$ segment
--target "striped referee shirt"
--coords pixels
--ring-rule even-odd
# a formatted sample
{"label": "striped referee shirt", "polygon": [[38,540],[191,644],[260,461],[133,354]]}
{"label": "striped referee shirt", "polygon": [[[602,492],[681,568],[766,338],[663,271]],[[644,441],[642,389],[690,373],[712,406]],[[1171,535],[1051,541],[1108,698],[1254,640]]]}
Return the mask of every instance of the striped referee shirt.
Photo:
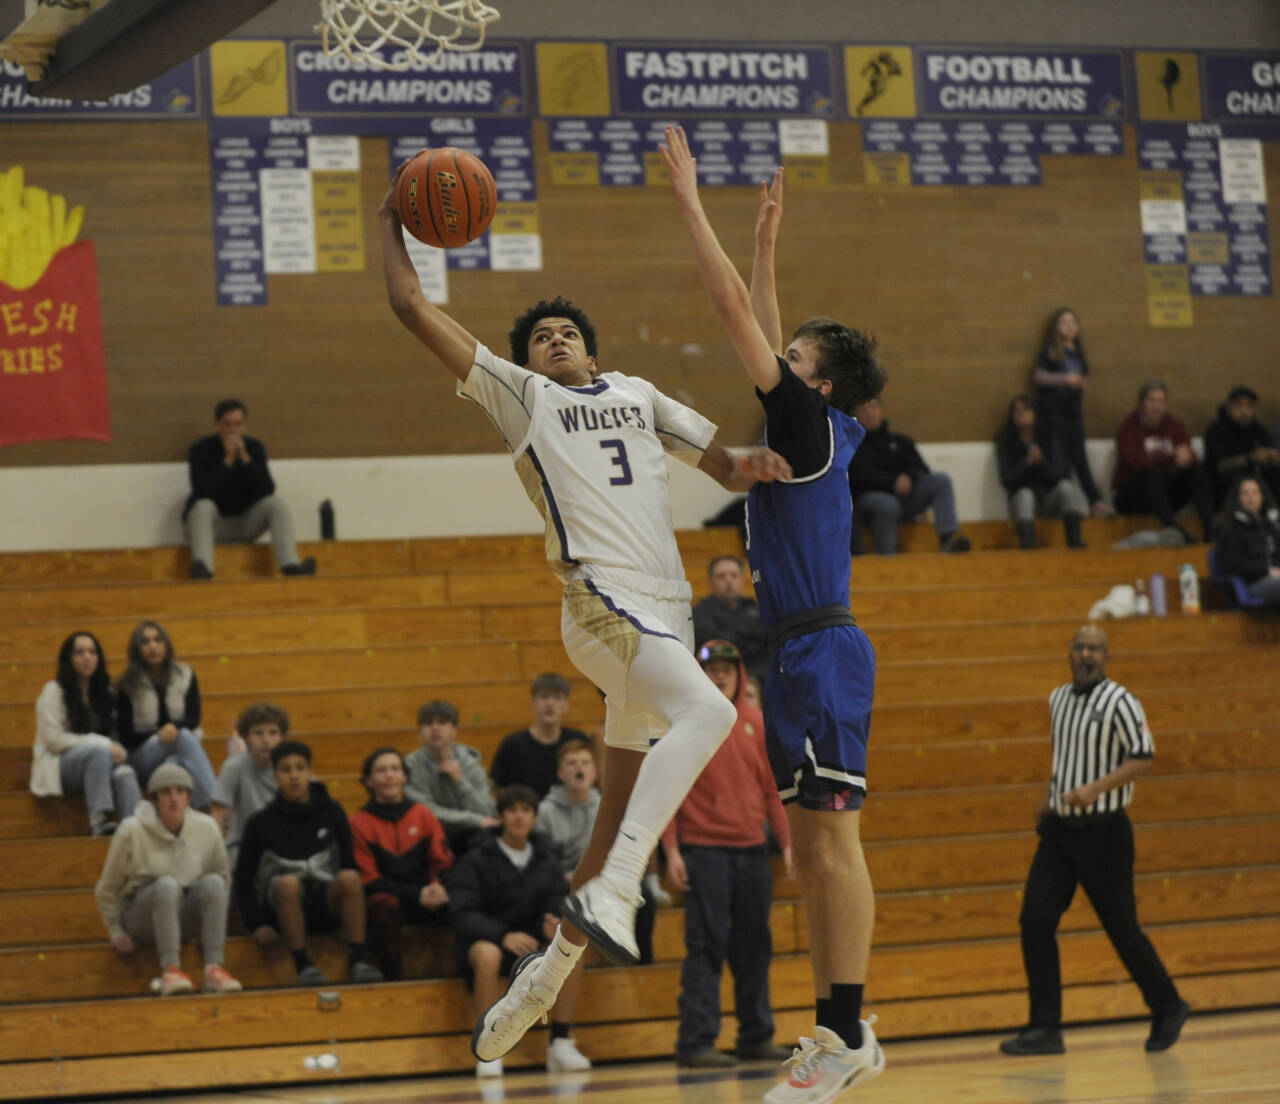
{"label": "striped referee shirt", "polygon": [[1049,697],[1053,748],[1053,764],[1049,796],[1050,808],[1063,817],[1116,812],[1125,808],[1132,799],[1134,787],[1132,782],[1102,794],[1093,804],[1086,807],[1071,806],[1064,802],[1063,795],[1076,788],[1098,780],[1115,770],[1127,759],[1154,757],[1154,743],[1141,706],[1136,697],[1119,684],[1104,678],[1084,694],[1076,694],[1071,682],[1059,687]]}

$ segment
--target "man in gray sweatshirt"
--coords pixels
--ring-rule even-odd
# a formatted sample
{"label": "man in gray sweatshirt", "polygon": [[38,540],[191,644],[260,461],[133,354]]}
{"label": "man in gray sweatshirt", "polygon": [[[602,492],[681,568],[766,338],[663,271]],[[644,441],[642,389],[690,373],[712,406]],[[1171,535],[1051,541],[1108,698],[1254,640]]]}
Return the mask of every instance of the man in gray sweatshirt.
{"label": "man in gray sweatshirt", "polygon": [[417,720],[421,746],[406,756],[408,779],[405,790],[406,796],[427,806],[445,828],[450,846],[455,854],[464,854],[469,839],[476,830],[496,827],[499,823],[480,752],[456,742],[459,717],[457,707],[449,701],[433,700],[420,707]]}

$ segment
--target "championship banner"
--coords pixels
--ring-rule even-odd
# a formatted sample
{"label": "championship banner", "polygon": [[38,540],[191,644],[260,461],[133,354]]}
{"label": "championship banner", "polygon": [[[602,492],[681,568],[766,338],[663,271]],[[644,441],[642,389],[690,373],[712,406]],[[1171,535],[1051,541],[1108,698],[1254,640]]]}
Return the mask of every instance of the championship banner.
{"label": "championship banner", "polygon": [[1280,130],[1280,53],[1271,52],[1264,54],[1229,54],[1207,53],[1202,56],[1206,118],[1226,122],[1248,122],[1270,124]]}
{"label": "championship banner", "polygon": [[694,115],[808,116],[831,117],[834,104],[832,53],[827,46],[720,44],[627,43],[611,45],[617,115],[665,116]]}
{"label": "championship banner", "polygon": [[1122,119],[1127,117],[1124,56],[1120,50],[1028,50],[1013,48],[919,47],[916,59],[919,115],[926,117],[987,116],[1030,118]]}
{"label": "championship banner", "polygon": [[205,111],[202,101],[199,57],[182,62],[167,73],[128,92],[120,93],[100,102],[32,97],[27,90],[27,81],[21,66],[9,60],[0,60],[0,121],[48,119],[85,120],[99,119],[113,121],[155,119],[196,119],[204,117]]}
{"label": "championship banner", "polygon": [[83,218],[83,208],[66,209],[64,198],[24,184],[22,168],[12,167],[0,182],[0,445],[39,440],[75,438],[111,441],[95,254],[92,241],[73,243]]}

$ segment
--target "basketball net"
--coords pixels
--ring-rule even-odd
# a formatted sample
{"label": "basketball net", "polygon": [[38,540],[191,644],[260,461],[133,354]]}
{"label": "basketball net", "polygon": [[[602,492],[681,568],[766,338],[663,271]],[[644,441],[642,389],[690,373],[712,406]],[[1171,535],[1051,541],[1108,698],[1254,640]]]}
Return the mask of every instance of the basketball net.
{"label": "basketball net", "polygon": [[[478,0],[320,0],[323,23],[319,27],[326,56],[341,52],[353,61],[362,61],[371,68],[398,71],[407,70],[446,51],[471,51],[483,47],[487,25],[501,17],[499,11]],[[390,50],[393,60],[384,59],[382,50]]]}

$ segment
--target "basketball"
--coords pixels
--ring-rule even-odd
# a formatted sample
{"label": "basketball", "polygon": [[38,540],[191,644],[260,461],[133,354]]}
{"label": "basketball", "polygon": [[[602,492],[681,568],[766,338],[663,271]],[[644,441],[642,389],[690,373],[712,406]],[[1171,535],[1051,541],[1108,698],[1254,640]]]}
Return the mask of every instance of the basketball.
{"label": "basketball", "polygon": [[497,196],[494,178],[484,163],[471,153],[453,146],[421,151],[407,163],[397,182],[396,205],[403,226],[418,240],[438,248],[454,248],[475,240],[487,229],[495,213]]}

